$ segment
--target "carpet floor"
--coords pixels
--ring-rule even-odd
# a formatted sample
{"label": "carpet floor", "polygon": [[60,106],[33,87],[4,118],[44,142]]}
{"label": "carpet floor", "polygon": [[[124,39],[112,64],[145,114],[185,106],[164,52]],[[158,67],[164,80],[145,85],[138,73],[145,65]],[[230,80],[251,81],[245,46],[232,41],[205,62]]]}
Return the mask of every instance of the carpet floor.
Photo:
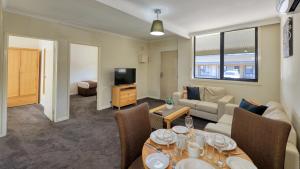
{"label": "carpet floor", "polygon": [[[36,105],[22,106],[8,109],[8,132],[6,137],[0,138],[0,169],[116,169],[120,168],[120,149],[118,129],[113,114],[117,110],[111,108],[99,111],[96,110],[96,97],[90,97],[72,96],[70,107],[70,120],[57,123],[50,122],[42,113],[43,109],[41,105]],[[164,103],[163,101],[147,98],[138,101],[138,103],[148,102],[151,109]],[[202,129],[209,121],[197,118],[194,118],[195,128]],[[180,118],[173,123],[173,125],[184,125],[184,118]]]}

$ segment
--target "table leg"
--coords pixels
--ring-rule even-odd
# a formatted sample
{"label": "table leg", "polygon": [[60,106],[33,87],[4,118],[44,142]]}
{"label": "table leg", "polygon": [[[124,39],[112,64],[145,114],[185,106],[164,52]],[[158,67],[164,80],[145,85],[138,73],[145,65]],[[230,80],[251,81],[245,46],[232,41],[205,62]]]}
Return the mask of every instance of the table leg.
{"label": "table leg", "polygon": [[167,124],[167,129],[170,129],[171,127],[171,122],[166,122]]}

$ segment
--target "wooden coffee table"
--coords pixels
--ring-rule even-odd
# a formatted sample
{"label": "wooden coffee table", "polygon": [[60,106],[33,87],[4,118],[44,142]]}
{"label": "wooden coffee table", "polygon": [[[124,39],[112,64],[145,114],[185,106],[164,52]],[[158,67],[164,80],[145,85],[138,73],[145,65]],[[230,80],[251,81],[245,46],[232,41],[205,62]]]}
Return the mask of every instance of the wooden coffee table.
{"label": "wooden coffee table", "polygon": [[[171,123],[175,120],[184,115],[189,115],[190,107],[182,106],[182,107],[176,110],[170,114],[164,117],[163,116],[164,121],[166,124],[168,129],[171,128]],[[153,113],[161,110],[166,109],[166,105],[161,105],[161,106],[154,108],[150,110],[150,113]]]}

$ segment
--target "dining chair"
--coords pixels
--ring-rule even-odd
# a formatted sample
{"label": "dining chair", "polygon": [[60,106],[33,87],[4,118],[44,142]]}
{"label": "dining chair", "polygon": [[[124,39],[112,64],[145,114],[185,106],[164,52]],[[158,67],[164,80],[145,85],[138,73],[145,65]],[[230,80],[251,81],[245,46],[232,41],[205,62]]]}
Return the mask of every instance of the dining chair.
{"label": "dining chair", "polygon": [[231,136],[237,143],[240,148],[247,153],[247,154],[252,160],[255,165],[260,169],[284,169],[285,154],[287,141],[291,127],[291,125],[285,122],[269,119],[252,113],[240,108],[236,108],[234,112],[232,124]]}
{"label": "dining chair", "polygon": [[117,122],[119,128],[121,148],[121,169],[144,169],[143,164],[141,156],[142,154],[142,149],[144,144],[149,137],[151,133],[151,127],[149,117],[149,107],[147,103],[142,104],[126,110],[122,110],[115,113],[115,118]]}

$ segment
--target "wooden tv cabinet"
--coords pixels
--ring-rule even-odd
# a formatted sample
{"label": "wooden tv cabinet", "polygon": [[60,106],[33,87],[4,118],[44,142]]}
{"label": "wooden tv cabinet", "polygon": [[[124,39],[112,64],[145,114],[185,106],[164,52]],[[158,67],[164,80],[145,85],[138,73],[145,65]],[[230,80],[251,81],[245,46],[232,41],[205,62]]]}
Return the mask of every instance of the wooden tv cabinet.
{"label": "wooden tv cabinet", "polygon": [[118,107],[119,111],[121,107],[133,104],[137,104],[137,94],[136,85],[134,84],[130,85],[123,85],[113,86],[112,89],[112,106]]}

